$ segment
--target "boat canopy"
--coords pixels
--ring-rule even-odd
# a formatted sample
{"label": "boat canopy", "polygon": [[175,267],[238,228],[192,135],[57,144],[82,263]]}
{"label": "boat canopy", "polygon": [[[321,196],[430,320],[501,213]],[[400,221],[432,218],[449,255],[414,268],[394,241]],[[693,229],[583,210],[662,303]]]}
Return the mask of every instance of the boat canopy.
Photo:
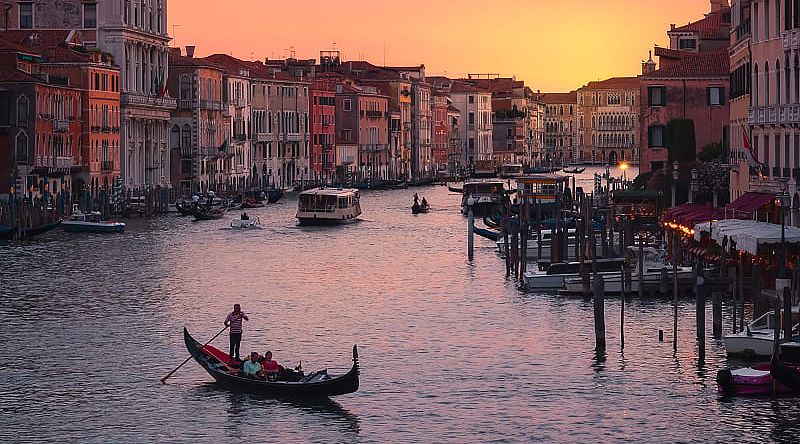
{"label": "boat canopy", "polygon": [[[751,220],[726,219],[722,220],[700,223],[696,224],[694,236],[696,240],[700,240],[703,232],[709,233],[710,237],[719,245],[723,245],[725,238],[730,242],[735,242],[738,250],[756,255],[759,245],[770,245],[781,244],[781,225]],[[800,228],[785,225],[785,242],[790,243],[800,243]]]}

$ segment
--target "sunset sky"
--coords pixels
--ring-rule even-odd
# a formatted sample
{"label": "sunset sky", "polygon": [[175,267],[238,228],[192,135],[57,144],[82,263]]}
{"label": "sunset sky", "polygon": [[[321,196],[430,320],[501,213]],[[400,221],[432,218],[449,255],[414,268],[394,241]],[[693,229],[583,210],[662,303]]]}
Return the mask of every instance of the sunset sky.
{"label": "sunset sky", "polygon": [[654,44],[668,45],[666,34],[670,23],[681,25],[701,18],[710,8],[708,0],[405,0],[401,2],[384,0],[312,0],[275,2],[262,0],[169,0],[169,30],[178,45],[195,44],[199,57],[220,51],[245,59],[281,58],[287,56],[292,47],[297,58],[317,58],[320,50],[334,48],[341,51],[345,60],[367,60],[380,66],[385,59],[387,65],[425,65],[427,75],[463,76],[467,73],[496,73],[521,79],[534,89],[545,91],[565,91],[579,87],[589,81],[615,76],[639,74],[641,61]]}

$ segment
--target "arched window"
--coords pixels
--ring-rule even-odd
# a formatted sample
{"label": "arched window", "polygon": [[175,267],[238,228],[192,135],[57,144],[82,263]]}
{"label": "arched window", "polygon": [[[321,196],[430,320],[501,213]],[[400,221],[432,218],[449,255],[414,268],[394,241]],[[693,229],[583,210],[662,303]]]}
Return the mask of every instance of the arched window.
{"label": "arched window", "polygon": [[171,130],[170,141],[170,147],[174,149],[176,149],[180,148],[180,129],[178,125],[174,125]]}
{"label": "arched window", "polygon": [[180,99],[187,100],[192,100],[192,78],[188,75],[182,75],[180,78]]}
{"label": "arched window", "polygon": [[27,126],[29,111],[29,101],[25,95],[20,95],[17,100],[17,122],[18,126]]}
{"label": "arched window", "polygon": [[28,164],[28,137],[26,132],[21,130],[17,135],[15,143],[16,147],[16,163],[21,164]]}
{"label": "arched window", "polygon": [[779,105],[781,104],[781,85],[782,87],[781,80],[781,74],[780,61],[777,59],[775,69],[775,91],[776,97],[775,103]]}
{"label": "arched window", "polygon": [[794,103],[800,103],[800,56],[795,55],[794,62]]}
{"label": "arched window", "polygon": [[759,71],[758,64],[754,64],[753,78],[752,99],[751,101],[753,105],[758,106],[759,104]]}
{"label": "arched window", "polygon": [[791,103],[792,99],[791,90],[791,70],[788,55],[785,60],[784,69],[784,82],[785,86],[784,99],[784,103]]}
{"label": "arched window", "polygon": [[770,95],[770,90],[769,67],[769,63],[765,61],[764,70],[764,84],[765,88],[764,101],[764,105],[769,105]]}

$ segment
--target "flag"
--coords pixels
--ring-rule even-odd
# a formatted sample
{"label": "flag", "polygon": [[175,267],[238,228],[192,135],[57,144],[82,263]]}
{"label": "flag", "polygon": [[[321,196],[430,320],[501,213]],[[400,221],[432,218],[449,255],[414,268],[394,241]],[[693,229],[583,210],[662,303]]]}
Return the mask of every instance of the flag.
{"label": "flag", "polygon": [[164,97],[167,93],[167,83],[164,75],[162,71],[159,75],[158,91],[158,96],[160,97]]}
{"label": "flag", "polygon": [[751,145],[750,141],[750,137],[747,131],[747,127],[743,126],[742,129],[743,139],[745,150],[745,154],[748,164],[752,167],[761,169],[762,165],[758,159],[758,153],[754,151]]}
{"label": "flag", "polygon": [[218,149],[219,152],[225,152],[227,151],[228,143],[227,139],[225,139],[222,144]]}

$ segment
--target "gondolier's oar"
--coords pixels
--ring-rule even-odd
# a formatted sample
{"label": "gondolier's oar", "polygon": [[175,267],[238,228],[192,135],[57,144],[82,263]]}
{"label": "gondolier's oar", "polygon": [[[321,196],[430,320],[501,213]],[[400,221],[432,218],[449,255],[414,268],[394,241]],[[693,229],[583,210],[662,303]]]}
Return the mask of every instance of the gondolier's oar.
{"label": "gondolier's oar", "polygon": [[[167,379],[185,364],[195,356],[192,354],[185,359],[182,363],[162,378],[160,380],[162,384],[165,384],[166,379]],[[205,346],[211,342],[226,330],[228,327],[227,325],[210,339],[206,343],[201,346],[199,350],[203,350]]]}

